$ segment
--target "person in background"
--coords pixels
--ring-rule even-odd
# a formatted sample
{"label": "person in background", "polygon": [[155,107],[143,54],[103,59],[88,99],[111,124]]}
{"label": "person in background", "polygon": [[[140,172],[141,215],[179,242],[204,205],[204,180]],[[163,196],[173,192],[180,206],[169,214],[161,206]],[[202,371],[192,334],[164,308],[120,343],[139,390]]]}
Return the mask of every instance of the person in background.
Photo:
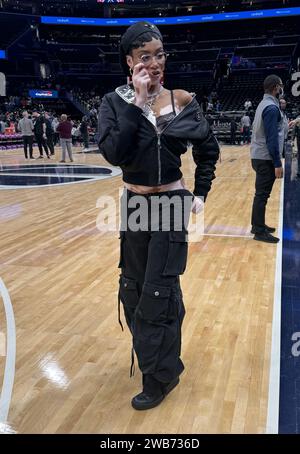
{"label": "person in background", "polygon": [[21,132],[23,140],[24,150],[25,159],[28,159],[28,146],[29,148],[29,157],[30,159],[34,159],[33,154],[33,148],[34,126],[32,121],[29,117],[28,111],[24,111],[22,115],[23,115],[23,117],[18,123],[18,130]]}
{"label": "person in background", "polygon": [[59,134],[60,138],[60,142],[62,149],[62,158],[60,162],[65,163],[66,161],[66,151],[68,151],[69,158],[71,162],[73,162],[72,149],[72,123],[65,114],[61,114],[61,120],[59,124],[56,129]]}
{"label": "person in background", "polygon": [[203,94],[201,102],[201,106],[203,111],[203,113],[206,113],[207,112],[208,102],[209,102],[208,98],[206,94]]}
{"label": "person in background", "polygon": [[84,148],[83,150],[85,151],[89,149],[89,139],[88,126],[88,122],[86,116],[84,116],[80,125],[80,130],[82,137]]}
{"label": "person in background", "polygon": [[267,226],[265,222],[265,214],[267,202],[272,190],[275,179],[283,177],[283,173],[281,157],[284,145],[284,124],[282,115],[279,104],[279,97],[283,95],[283,87],[282,80],[276,75],[268,75],[264,81],[264,88],[265,94],[256,111],[253,126],[252,138],[250,146],[252,167],[256,173],[255,193],[252,210],[252,231],[255,240],[271,243],[277,243],[280,239],[270,234],[275,232],[275,228]]}
{"label": "person in background", "polygon": [[52,121],[52,125],[51,125],[54,132],[54,139],[53,137],[54,142],[54,146],[56,146],[59,142],[59,134],[56,130],[57,126],[58,126],[59,122],[58,118],[55,115]]}
{"label": "person in background", "polygon": [[293,141],[297,140],[296,141],[297,149],[297,157],[298,165],[297,174],[297,178],[300,179],[300,118],[299,121],[295,121],[293,122],[294,126],[293,135]]}
{"label": "person in background", "polygon": [[80,134],[81,136],[80,129],[80,125],[77,121],[76,124],[74,121],[72,129],[72,145],[76,147],[79,140]]}
{"label": "person in background", "polygon": [[207,114],[209,112],[213,112],[213,104],[209,101],[207,105]]}
{"label": "person in background", "polygon": [[211,102],[213,106],[213,109],[216,110],[216,106],[218,99],[218,95],[216,91],[217,90],[213,90],[211,93],[210,98],[211,98]]}
{"label": "person in background", "polygon": [[231,136],[230,141],[231,145],[235,145],[236,143],[236,138],[237,124],[234,118],[232,118],[230,124],[230,128]]}
{"label": "person in background", "polygon": [[244,104],[245,111],[249,111],[252,107],[252,102],[248,99],[247,99]]}
{"label": "person in background", "polygon": [[249,144],[250,142],[250,133],[251,121],[249,116],[246,111],[241,119],[241,123],[243,136],[243,144]]}
{"label": "person in background", "polygon": [[45,116],[46,132],[47,144],[50,151],[51,155],[54,155],[55,151],[54,146],[54,131],[52,127],[52,119],[48,112],[45,112]]}
{"label": "person in background", "polygon": [[282,155],[283,158],[285,158],[285,155],[288,138],[289,126],[289,120],[286,114],[286,109],[287,103],[285,99],[283,98],[282,97],[279,101],[280,107],[282,114],[283,118],[284,136],[284,145]]}
{"label": "person in background", "polygon": [[44,117],[40,115],[40,113],[36,111],[34,111],[32,115],[33,116],[34,132],[36,140],[39,150],[40,154],[39,158],[42,159],[43,157],[43,147],[44,149],[48,159],[50,159],[49,149],[48,148],[46,140],[47,139],[46,134],[46,125]]}
{"label": "person in background", "polygon": [[0,134],[4,134],[5,133],[6,123],[7,122],[5,122],[3,117],[1,117],[0,120]]}

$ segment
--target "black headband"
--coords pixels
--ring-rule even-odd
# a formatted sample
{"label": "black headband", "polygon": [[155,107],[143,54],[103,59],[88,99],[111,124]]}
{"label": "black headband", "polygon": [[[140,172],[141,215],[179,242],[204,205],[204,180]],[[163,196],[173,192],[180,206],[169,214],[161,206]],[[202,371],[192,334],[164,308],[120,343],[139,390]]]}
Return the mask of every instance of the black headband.
{"label": "black headband", "polygon": [[122,37],[120,45],[120,63],[122,68],[126,75],[129,75],[129,68],[127,63],[126,56],[127,55],[131,45],[138,38],[145,33],[150,32],[157,34],[157,39],[160,39],[162,42],[162,36],[158,28],[153,24],[143,21],[141,21],[134,24],[128,28]]}

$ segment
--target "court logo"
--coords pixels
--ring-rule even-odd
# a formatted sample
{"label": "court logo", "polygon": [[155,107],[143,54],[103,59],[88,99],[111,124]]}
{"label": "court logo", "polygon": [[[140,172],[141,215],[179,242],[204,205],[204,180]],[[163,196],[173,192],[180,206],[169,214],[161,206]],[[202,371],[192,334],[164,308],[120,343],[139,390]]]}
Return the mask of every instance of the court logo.
{"label": "court logo", "polygon": [[300,355],[300,332],[296,332],[294,333],[293,334],[291,340],[296,342],[292,345],[292,347],[291,352],[294,357],[299,357]]}
{"label": "court logo", "polygon": [[3,165],[0,169],[0,190],[5,189],[10,189],[37,188],[58,185],[66,185],[98,181],[116,176],[122,173],[119,168],[113,168],[102,166],[79,164],[72,165],[70,164],[47,163],[43,164],[17,165]]}

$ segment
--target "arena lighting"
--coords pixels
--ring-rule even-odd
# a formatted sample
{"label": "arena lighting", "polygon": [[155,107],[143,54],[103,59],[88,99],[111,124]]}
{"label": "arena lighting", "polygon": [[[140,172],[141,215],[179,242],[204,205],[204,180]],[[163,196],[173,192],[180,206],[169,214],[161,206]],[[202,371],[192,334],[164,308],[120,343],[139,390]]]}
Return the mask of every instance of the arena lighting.
{"label": "arena lighting", "polygon": [[172,25],[190,23],[204,23],[226,21],[269,18],[280,17],[284,17],[300,15],[300,7],[294,7],[290,8],[281,8],[265,10],[246,11],[212,14],[185,16],[174,17],[140,18],[123,18],[119,19],[111,18],[107,19],[101,18],[88,18],[68,17],[46,16],[41,16],[41,22],[47,24],[95,26],[127,26],[142,20],[148,21],[158,25]]}
{"label": "arena lighting", "polygon": [[6,54],[5,50],[0,50],[0,59],[6,59]]}

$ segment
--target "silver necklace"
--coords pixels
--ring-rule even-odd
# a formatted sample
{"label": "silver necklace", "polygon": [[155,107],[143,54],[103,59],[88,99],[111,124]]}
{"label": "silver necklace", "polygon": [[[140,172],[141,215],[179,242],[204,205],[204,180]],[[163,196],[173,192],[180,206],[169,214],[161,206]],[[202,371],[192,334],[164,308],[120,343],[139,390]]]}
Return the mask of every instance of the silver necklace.
{"label": "silver necklace", "polygon": [[152,107],[155,102],[157,98],[163,90],[163,86],[161,86],[158,92],[154,93],[155,94],[149,95],[147,96],[147,100],[146,104],[147,104],[149,108],[153,108]]}

